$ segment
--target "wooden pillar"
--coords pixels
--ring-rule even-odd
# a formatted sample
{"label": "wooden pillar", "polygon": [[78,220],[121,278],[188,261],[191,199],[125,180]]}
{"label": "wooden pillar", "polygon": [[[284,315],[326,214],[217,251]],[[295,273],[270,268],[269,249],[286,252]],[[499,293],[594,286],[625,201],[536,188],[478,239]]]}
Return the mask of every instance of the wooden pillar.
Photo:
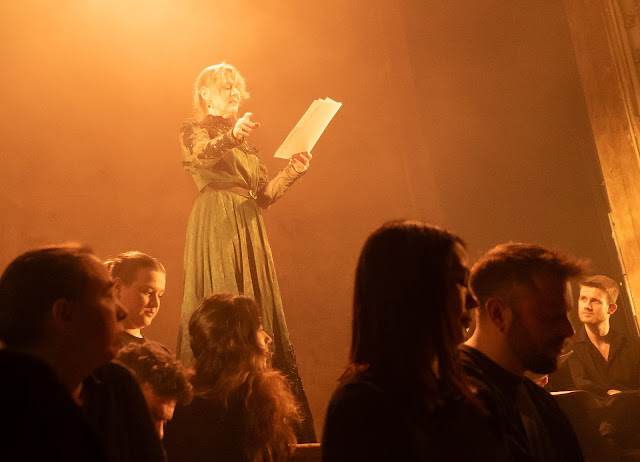
{"label": "wooden pillar", "polygon": [[635,328],[638,333],[638,317],[634,306],[640,308],[640,159],[639,151],[640,131],[640,87],[638,77],[640,73],[640,7],[636,0],[563,0],[568,21],[580,76],[611,209],[610,215],[613,237],[616,243],[635,322]]}

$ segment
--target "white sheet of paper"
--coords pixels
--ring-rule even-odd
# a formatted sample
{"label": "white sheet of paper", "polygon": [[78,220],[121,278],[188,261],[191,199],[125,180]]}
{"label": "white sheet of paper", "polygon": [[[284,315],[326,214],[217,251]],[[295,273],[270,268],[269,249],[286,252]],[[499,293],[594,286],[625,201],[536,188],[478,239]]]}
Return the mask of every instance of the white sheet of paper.
{"label": "white sheet of paper", "polygon": [[282,144],[275,153],[274,157],[280,158],[289,159],[295,154],[301,152],[310,152],[313,148],[324,131],[341,106],[343,104],[326,97],[325,99],[315,100],[301,118]]}

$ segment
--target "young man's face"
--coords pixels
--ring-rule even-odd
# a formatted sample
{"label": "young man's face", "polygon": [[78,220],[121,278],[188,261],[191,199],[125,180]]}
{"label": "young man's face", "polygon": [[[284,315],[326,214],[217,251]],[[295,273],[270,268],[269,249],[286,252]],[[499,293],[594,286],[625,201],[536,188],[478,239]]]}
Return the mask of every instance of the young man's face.
{"label": "young man's face", "polygon": [[163,439],[164,433],[164,425],[173,418],[176,403],[175,399],[157,394],[151,384],[147,382],[144,382],[141,387],[156,430],[160,439]]}
{"label": "young man's face", "polygon": [[551,272],[543,271],[533,276],[534,287],[519,284],[513,291],[513,301],[512,305],[513,317],[512,322],[507,333],[508,343],[514,354],[519,360],[523,368],[539,374],[546,374],[554,371],[557,367],[557,358],[561,353],[565,340],[573,335],[574,331],[568,317],[571,306],[566,281],[555,276]]}
{"label": "young man's face", "polygon": [[581,286],[578,304],[580,321],[586,324],[592,324],[597,325],[609,319],[611,312],[606,292],[598,288],[585,286]]}
{"label": "young man's face", "polygon": [[129,313],[124,323],[125,328],[130,329],[140,329],[149,326],[159,311],[161,298],[165,292],[166,277],[163,272],[147,268],[142,268],[137,271],[135,279],[129,285],[125,285],[119,278],[116,278],[116,293],[120,302]]}

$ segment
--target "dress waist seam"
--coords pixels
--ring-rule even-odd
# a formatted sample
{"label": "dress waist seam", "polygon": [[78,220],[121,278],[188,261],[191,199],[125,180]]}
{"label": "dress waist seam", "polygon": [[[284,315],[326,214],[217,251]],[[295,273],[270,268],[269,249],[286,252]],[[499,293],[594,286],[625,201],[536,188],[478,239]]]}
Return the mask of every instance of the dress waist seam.
{"label": "dress waist seam", "polygon": [[234,185],[230,183],[210,183],[203,188],[202,192],[209,190],[222,190],[229,191],[244,197],[249,198],[257,199],[257,194],[254,190]]}

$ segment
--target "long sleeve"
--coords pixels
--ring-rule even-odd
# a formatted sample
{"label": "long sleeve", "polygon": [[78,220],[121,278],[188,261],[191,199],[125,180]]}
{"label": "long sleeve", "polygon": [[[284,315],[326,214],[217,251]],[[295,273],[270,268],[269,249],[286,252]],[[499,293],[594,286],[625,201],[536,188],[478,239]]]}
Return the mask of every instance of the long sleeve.
{"label": "long sleeve", "polygon": [[203,189],[212,180],[211,173],[216,165],[231,149],[240,145],[242,141],[235,138],[232,132],[233,128],[225,124],[220,124],[215,127],[215,132],[211,133],[207,128],[199,126],[190,121],[184,123],[181,129],[179,138],[180,142],[182,165],[193,177],[199,190]]}
{"label": "long sleeve", "polygon": [[257,194],[257,199],[259,206],[266,209],[286,193],[289,187],[300,177],[305,174],[296,172],[292,165],[285,166],[274,178],[269,181],[267,169],[262,160],[260,163],[260,171]]}

